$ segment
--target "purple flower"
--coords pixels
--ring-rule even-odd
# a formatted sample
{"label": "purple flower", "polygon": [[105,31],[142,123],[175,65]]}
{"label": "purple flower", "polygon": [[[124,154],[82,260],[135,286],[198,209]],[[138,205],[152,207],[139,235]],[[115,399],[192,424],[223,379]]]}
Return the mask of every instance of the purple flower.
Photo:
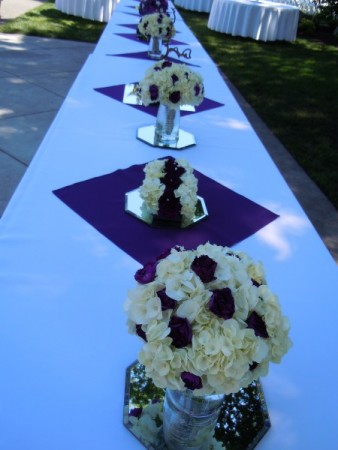
{"label": "purple flower", "polygon": [[151,100],[154,101],[158,99],[159,95],[159,91],[158,86],[153,84],[149,86],[149,91]]}
{"label": "purple flower", "polygon": [[254,330],[255,335],[264,338],[268,338],[269,336],[266,327],[266,325],[262,317],[258,315],[257,311],[253,311],[250,315],[246,321],[248,328],[250,328]]}
{"label": "purple flower", "polygon": [[164,61],[162,64],[162,69],[169,67],[173,66],[172,65],[172,62],[168,61]]}
{"label": "purple flower", "polygon": [[200,256],[195,258],[191,266],[191,268],[200,278],[203,283],[207,283],[212,281],[216,279],[215,275],[215,271],[217,266],[217,263],[207,255],[202,255]]}
{"label": "purple flower", "polygon": [[254,361],[249,365],[249,370],[252,371],[256,369],[258,365],[258,363]]}
{"label": "purple flower", "polygon": [[200,377],[189,372],[182,372],[181,374],[181,378],[186,388],[191,390],[200,389],[203,387],[202,381],[201,377]]}
{"label": "purple flower", "polygon": [[181,177],[186,171],[183,167],[179,166],[175,159],[171,158],[168,158],[165,163],[164,168],[165,175],[160,179],[161,183],[170,188],[173,190],[177,189],[182,183]]}
{"label": "purple flower", "polygon": [[156,274],[156,270],[157,262],[149,262],[145,264],[143,268],[139,269],[135,274],[135,280],[141,284],[146,284],[151,282],[154,281]]}
{"label": "purple flower", "polygon": [[179,77],[175,74],[174,74],[171,76],[172,80],[174,86],[175,84],[179,79]]}
{"label": "purple flower", "polygon": [[172,344],[177,348],[181,348],[185,347],[190,344],[191,344],[192,340],[192,328],[190,322],[186,318],[182,318],[178,316],[174,316],[170,319],[169,324],[170,332],[169,337],[171,337],[173,341]]}
{"label": "purple flower", "polygon": [[200,93],[201,89],[199,85],[199,84],[196,83],[194,87],[195,96],[198,96]]}
{"label": "purple flower", "polygon": [[140,418],[141,414],[142,414],[143,408],[141,407],[136,407],[138,408],[134,408],[129,411],[129,416],[132,417]]}
{"label": "purple flower", "polygon": [[217,289],[212,291],[212,295],[209,302],[209,310],[213,313],[218,317],[226,320],[232,318],[234,314],[235,310],[235,302],[230,288],[227,287],[222,289]]}
{"label": "purple flower", "polygon": [[170,255],[172,249],[175,249],[177,251],[181,251],[181,248],[177,245],[171,248],[168,248],[161,253],[157,258],[157,262],[158,261],[162,259],[166,259],[165,258]]}
{"label": "purple flower", "polygon": [[161,289],[163,290],[157,291],[157,295],[160,299],[161,303],[161,310],[164,311],[168,310],[169,309],[174,309],[176,305],[176,301],[168,296],[165,289]]}
{"label": "purple flower", "polygon": [[136,334],[140,337],[145,341],[147,342],[146,333],[143,331],[142,326],[141,324],[136,324]]}
{"label": "purple flower", "polygon": [[176,91],[172,92],[169,96],[169,100],[174,104],[176,104],[180,101],[181,97],[180,91]]}
{"label": "purple flower", "polygon": [[161,220],[180,221],[182,220],[181,211],[182,206],[179,199],[174,194],[173,190],[166,188],[162,195],[159,199],[158,203],[158,207],[157,218]]}

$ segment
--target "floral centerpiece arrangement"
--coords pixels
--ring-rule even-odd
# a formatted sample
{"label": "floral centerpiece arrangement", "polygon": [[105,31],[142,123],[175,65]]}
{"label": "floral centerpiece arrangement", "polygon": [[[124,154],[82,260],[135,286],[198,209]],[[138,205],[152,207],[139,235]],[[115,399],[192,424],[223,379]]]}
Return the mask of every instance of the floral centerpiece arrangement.
{"label": "floral centerpiece arrangement", "polygon": [[192,105],[197,106],[203,101],[204,95],[204,87],[202,77],[197,73],[192,71],[187,65],[178,63],[173,63],[169,61],[160,61],[151,66],[146,72],[144,77],[136,87],[137,93],[143,104],[147,106],[154,103],[160,103],[174,109],[178,109],[183,105]]}
{"label": "floral centerpiece arrangement", "polygon": [[144,36],[148,39],[152,37],[159,38],[164,40],[168,40],[172,38],[175,34],[175,28],[171,19],[169,15],[162,13],[155,13],[144,15],[140,20],[138,27],[138,32]]}
{"label": "floral centerpiece arrangement", "polygon": [[155,12],[159,12],[164,13],[168,10],[168,1],[166,0],[140,0],[139,9],[139,14],[141,15],[150,14]]}
{"label": "floral centerpiece arrangement", "polygon": [[182,159],[166,158],[168,159],[155,160],[148,163],[144,168],[145,176],[140,191],[140,196],[144,201],[144,205],[145,213],[162,220],[166,220],[187,223],[191,222],[195,214],[197,199],[197,186],[198,182],[189,163]]}
{"label": "floral centerpiece arrangement", "polygon": [[259,377],[267,374],[270,362],[278,363],[291,346],[288,319],[283,316],[277,296],[272,293],[266,281],[262,265],[253,261],[246,253],[207,243],[192,250],[176,247],[160,256],[155,262],[149,263],[136,272],[135,278],[138,283],[135,289],[129,292],[125,305],[130,332],[139,336],[145,342],[139,354],[139,362],[145,366],[147,376],[151,378],[156,386],[181,391],[188,389],[196,396],[235,393]]}

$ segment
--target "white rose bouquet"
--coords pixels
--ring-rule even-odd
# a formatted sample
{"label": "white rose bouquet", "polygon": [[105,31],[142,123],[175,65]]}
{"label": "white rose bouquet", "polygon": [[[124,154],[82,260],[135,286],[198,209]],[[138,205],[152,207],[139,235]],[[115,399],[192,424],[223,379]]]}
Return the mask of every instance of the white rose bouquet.
{"label": "white rose bouquet", "polygon": [[186,64],[174,63],[167,61],[161,61],[156,63],[147,70],[144,78],[136,87],[136,93],[146,107],[150,104],[159,102],[174,109],[178,109],[183,105],[192,105],[197,106],[203,101],[204,95],[204,89],[202,77],[198,74],[192,71]]}
{"label": "white rose bouquet", "polygon": [[167,14],[159,13],[154,13],[145,15],[141,18],[138,25],[138,29],[139,33],[147,38],[156,37],[164,39],[168,39],[172,38],[175,34],[175,29],[173,23],[171,19]]}
{"label": "white rose bouquet", "polygon": [[190,222],[194,218],[197,201],[197,186],[198,182],[196,178],[193,174],[193,170],[187,161],[180,159],[168,158],[154,161],[147,164],[144,169],[145,175],[140,191],[140,196],[144,201],[145,212],[162,220],[167,220],[186,223]]}
{"label": "white rose bouquet", "polygon": [[267,374],[270,361],[278,363],[291,346],[288,319],[282,315],[277,296],[271,292],[266,282],[262,264],[256,264],[246,253],[207,243],[194,250],[186,250],[180,247],[174,248],[159,257],[155,262],[147,264],[135,274],[135,278],[138,283],[135,289],[129,292],[125,307],[128,318],[129,331],[143,339],[144,345],[139,354],[139,362],[145,366],[146,373],[158,387],[178,390],[191,389],[197,396],[215,393],[235,393],[259,377]]}

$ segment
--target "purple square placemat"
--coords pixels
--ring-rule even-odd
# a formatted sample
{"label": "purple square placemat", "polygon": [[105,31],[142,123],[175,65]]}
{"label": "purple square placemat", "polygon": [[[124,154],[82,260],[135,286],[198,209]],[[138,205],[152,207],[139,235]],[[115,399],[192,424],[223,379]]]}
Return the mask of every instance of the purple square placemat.
{"label": "purple square placemat", "polygon": [[166,249],[178,245],[182,245],[187,249],[191,249],[208,241],[214,244],[225,246],[232,246],[253,234],[278,217],[276,214],[227,188],[199,172],[194,171],[199,183],[198,194],[204,198],[208,211],[209,216],[204,220],[184,229],[162,228],[154,228],[125,212],[125,193],[139,187],[142,183],[144,176],[143,170],[144,163],[71,185],[54,191],[55,195],[103,235],[133,258],[142,264],[152,260]]}
{"label": "purple square placemat", "polygon": [[[99,88],[94,88],[94,90],[111,98],[120,102],[123,102],[123,100],[125,85],[118,85]],[[194,114],[212,109],[223,106],[225,105],[223,104],[207,98],[204,98],[203,102],[199,106],[195,107],[195,111],[181,111],[180,113],[182,117],[190,114]],[[158,106],[150,105],[149,106],[128,104],[126,102],[125,105],[133,107],[139,110],[149,114],[156,117],[158,110]]]}

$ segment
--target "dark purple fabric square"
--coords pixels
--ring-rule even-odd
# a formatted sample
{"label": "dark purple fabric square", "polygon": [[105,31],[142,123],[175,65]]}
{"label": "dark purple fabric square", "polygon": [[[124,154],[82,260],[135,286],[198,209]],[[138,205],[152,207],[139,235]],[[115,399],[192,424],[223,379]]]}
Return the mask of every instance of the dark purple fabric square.
{"label": "dark purple fabric square", "polygon": [[141,164],[71,185],[54,191],[55,195],[79,215],[107,238],[137,261],[143,264],[154,259],[166,249],[180,244],[187,249],[192,249],[199,245],[208,242],[224,246],[232,246],[253,234],[278,217],[276,214],[227,188],[199,172],[194,172],[199,182],[198,194],[204,198],[208,211],[209,216],[204,220],[190,227],[184,229],[164,228],[154,228],[125,212],[125,193],[139,187],[144,179],[143,169],[145,165]]}
{"label": "dark purple fabric square", "polygon": [[[94,88],[94,90],[111,98],[120,102],[123,102],[123,100],[125,85],[121,85],[111,86],[99,88]],[[186,115],[194,114],[212,109],[223,106],[225,105],[219,102],[206,98],[205,97],[203,101],[199,106],[195,107],[195,111],[181,111],[181,115],[182,117]],[[139,105],[125,104],[127,105],[149,114],[153,116],[157,116],[158,106],[154,105],[145,106],[143,105]]]}

